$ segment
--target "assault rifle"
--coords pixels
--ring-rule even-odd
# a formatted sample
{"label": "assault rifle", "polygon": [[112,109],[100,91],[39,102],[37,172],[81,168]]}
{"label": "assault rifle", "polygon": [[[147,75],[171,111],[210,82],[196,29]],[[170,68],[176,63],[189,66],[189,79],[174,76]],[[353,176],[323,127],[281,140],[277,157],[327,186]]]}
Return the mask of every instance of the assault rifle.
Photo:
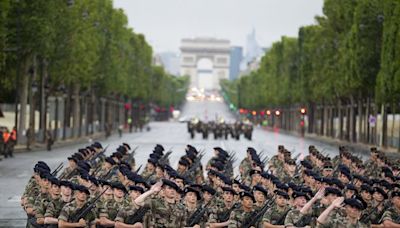
{"label": "assault rifle", "polygon": [[130,152],[126,161],[129,165],[134,159],[134,156],[136,152],[136,151],[139,147],[140,146],[136,146],[131,153]]}
{"label": "assault rifle", "polygon": [[212,200],[212,199],[203,206],[199,206],[195,212],[187,219],[186,224],[187,227],[192,227],[197,224],[199,224],[207,209]]}
{"label": "assault rifle", "polygon": [[92,168],[93,167],[97,164],[96,163],[97,158],[101,157],[102,158],[106,156],[104,155],[107,150],[109,146],[108,144],[102,151],[96,154],[89,160],[88,161],[88,162]]}
{"label": "assault rifle", "polygon": [[87,203],[81,208],[74,213],[72,217],[71,221],[77,223],[75,222],[79,222],[80,219],[83,218],[95,207],[96,203],[100,198],[108,189],[107,187],[101,194],[92,200],[88,203]]}
{"label": "assault rifle", "polygon": [[187,170],[183,176],[184,178],[188,178],[189,176],[197,170],[197,168],[201,166],[201,160],[204,155],[204,153],[201,153],[195,160],[191,167]]}
{"label": "assault rifle", "polygon": [[310,225],[310,224],[312,221],[313,217],[310,215],[302,215],[300,219],[300,220],[295,223],[294,224],[295,227],[304,227],[308,225]]}
{"label": "assault rifle", "polygon": [[265,203],[263,207],[257,211],[255,211],[248,216],[244,221],[241,227],[244,228],[249,228],[256,225],[270,207],[272,202],[274,202],[275,198],[276,197],[273,197]]}
{"label": "assault rifle", "polygon": [[107,180],[111,178],[115,173],[115,172],[119,167],[120,166],[116,165],[114,167],[110,169],[102,179]]}
{"label": "assault rifle", "polygon": [[224,212],[217,215],[217,218],[218,222],[225,222],[229,219],[231,212],[239,207],[240,207],[241,204],[237,202],[238,203],[234,203],[234,205],[228,210]]}
{"label": "assault rifle", "polygon": [[287,215],[291,209],[290,207],[289,209],[287,209],[283,215],[277,220],[276,219],[276,224],[274,225],[284,225],[284,222]]}
{"label": "assault rifle", "polygon": [[126,222],[128,224],[132,225],[138,222],[143,222],[143,218],[144,216],[150,208],[147,206],[142,206],[144,207],[140,207],[134,214],[127,217]]}
{"label": "assault rifle", "polygon": [[139,172],[143,165],[140,165],[136,170],[134,173],[139,173]]}
{"label": "assault rifle", "polygon": [[35,228],[45,228],[45,225],[38,224],[37,222],[37,218],[33,215],[29,215],[28,218],[28,224]]}
{"label": "assault rifle", "polygon": [[56,177],[58,173],[63,167],[63,163],[61,162],[51,174],[51,175]]}
{"label": "assault rifle", "polygon": [[169,163],[168,160],[169,157],[172,152],[173,147],[172,147],[159,159],[158,163],[164,166],[165,165]]}

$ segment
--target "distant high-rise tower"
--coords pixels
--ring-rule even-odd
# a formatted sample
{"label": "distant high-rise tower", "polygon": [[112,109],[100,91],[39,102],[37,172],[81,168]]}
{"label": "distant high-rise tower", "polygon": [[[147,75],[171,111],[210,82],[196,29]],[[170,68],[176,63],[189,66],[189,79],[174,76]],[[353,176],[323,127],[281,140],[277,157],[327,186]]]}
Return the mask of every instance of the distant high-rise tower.
{"label": "distant high-rise tower", "polygon": [[262,49],[258,43],[256,39],[256,32],[254,28],[253,29],[251,33],[247,35],[246,46],[246,54],[245,58],[246,64],[261,56],[263,54],[263,50]]}
{"label": "distant high-rise tower", "polygon": [[234,80],[237,79],[240,72],[240,65],[243,59],[243,48],[238,46],[233,46],[232,48],[231,46],[230,61],[230,73],[229,78],[230,80]]}

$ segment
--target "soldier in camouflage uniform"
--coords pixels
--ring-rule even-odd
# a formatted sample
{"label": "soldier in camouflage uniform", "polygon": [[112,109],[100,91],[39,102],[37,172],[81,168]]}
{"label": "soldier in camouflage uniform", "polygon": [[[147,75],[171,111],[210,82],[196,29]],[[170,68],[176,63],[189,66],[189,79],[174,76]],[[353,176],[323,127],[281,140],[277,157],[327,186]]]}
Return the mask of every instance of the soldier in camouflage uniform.
{"label": "soldier in camouflage uniform", "polygon": [[290,210],[290,208],[288,204],[289,195],[285,192],[280,190],[275,190],[275,194],[276,196],[275,200],[275,204],[270,208],[267,210],[262,219],[263,227],[273,227],[271,228],[279,227],[283,227],[285,218],[288,210]]}
{"label": "soldier in camouflage uniform", "polygon": [[57,226],[58,222],[58,216],[59,216],[62,209],[66,204],[71,202],[73,193],[73,186],[71,182],[65,181],[60,181],[61,197],[60,197],[56,200],[51,201],[48,205],[46,209],[46,211],[44,215],[45,219],[44,218],[44,223],[50,225]]}
{"label": "soldier in camouflage uniform", "polygon": [[[155,184],[147,191],[138,197],[134,202],[136,204],[140,207],[147,206],[150,208],[150,212],[152,215],[149,227],[163,227],[167,228],[184,227],[185,225],[185,210],[182,204],[176,201],[176,195],[180,190],[178,186],[173,182],[169,180],[163,179],[162,182],[158,182]],[[147,198],[150,196],[160,192],[162,189],[162,197]]]}
{"label": "soldier in camouflage uniform", "polygon": [[[189,227],[188,223],[190,222],[189,219],[197,210],[201,205],[200,201],[201,199],[201,195],[199,191],[194,188],[189,186],[185,188],[184,193],[185,194],[184,199],[185,212],[186,224],[185,226]],[[206,226],[205,225],[205,223],[207,219],[207,213],[204,213],[200,221],[200,223],[194,225],[194,227],[198,227],[198,228]]]}
{"label": "soldier in camouflage uniform", "polygon": [[64,169],[60,176],[60,179],[63,180],[69,180],[73,175],[78,167],[78,161],[76,157],[75,156],[71,156],[69,157],[68,158],[68,167]]}
{"label": "soldier in camouflage uniform", "polygon": [[248,175],[249,177],[249,173],[252,168],[252,166],[251,155],[252,151],[256,151],[253,149],[255,148],[249,147],[246,152],[248,152],[247,153],[246,157],[242,160],[239,166],[239,170],[241,179],[244,180]]}
{"label": "soldier in camouflage uniform", "polygon": [[27,202],[25,205],[25,210],[28,216],[28,219],[34,217],[36,213],[35,209],[37,209],[43,200],[45,200],[49,198],[49,192],[50,184],[49,179],[51,178],[50,173],[44,171],[40,173],[40,178],[39,183],[40,187],[40,191],[38,195],[34,195],[30,196],[27,200]]}
{"label": "soldier in camouflage uniform", "polygon": [[107,156],[102,164],[102,168],[95,174],[96,178],[101,179],[102,179],[106,178],[107,174],[108,176],[114,166],[116,165],[116,163],[112,158],[108,157]]}
{"label": "soldier in camouflage uniform", "polygon": [[265,203],[268,198],[268,192],[265,188],[260,185],[257,185],[253,187],[253,194],[256,202],[255,203],[253,208],[257,211],[261,209],[265,204]]}
{"label": "soldier in camouflage uniform", "polygon": [[393,206],[387,209],[382,216],[381,220],[382,224],[386,227],[400,227],[400,191],[393,191],[391,195],[391,199]]}
{"label": "soldier in camouflage uniform", "polygon": [[[348,227],[349,228],[365,228],[370,226],[359,221],[362,212],[365,208],[366,204],[362,200],[362,199],[358,197],[349,199],[344,199],[344,197],[339,197],[333,201],[331,205],[319,216],[317,220],[318,224],[317,227],[321,228],[325,227],[334,228]],[[345,207],[346,215],[341,215],[337,214],[337,216],[331,217],[328,215],[336,208],[340,208],[344,202]]]}
{"label": "soldier in camouflage uniform", "polygon": [[37,224],[43,225],[45,222],[45,214],[48,207],[51,202],[58,201],[60,198],[60,182],[56,178],[52,177],[50,178],[49,179],[50,185],[49,192],[49,196],[46,198],[41,199],[41,200],[34,208],[35,213],[35,217],[37,221]]}
{"label": "soldier in camouflage uniform", "polygon": [[307,194],[303,192],[294,191],[292,195],[293,201],[293,208],[289,211],[288,212],[285,218],[284,223],[285,227],[295,227],[295,224],[301,219],[302,215],[300,211],[302,209],[309,199]]}
{"label": "soldier in camouflage uniform", "polygon": [[255,202],[254,196],[250,192],[244,191],[240,193],[241,201],[241,207],[232,211],[229,219],[229,223],[228,228],[241,228],[243,224],[244,223],[249,221],[254,212],[253,205]]}
{"label": "soldier in camouflage uniform", "polygon": [[130,223],[130,219],[137,214],[134,214],[138,211],[138,207],[135,203],[134,205],[134,200],[138,197],[143,193],[144,193],[144,189],[138,186],[130,186],[129,188],[130,192],[129,197],[130,195],[130,204],[121,210],[119,210],[117,215],[115,219],[115,228],[122,228],[131,226],[132,227],[143,227],[143,218],[139,221],[132,224]]}
{"label": "soldier in camouflage uniform", "polygon": [[80,218],[78,222],[71,222],[74,217],[76,212],[83,207],[84,207],[90,194],[89,190],[85,186],[79,185],[75,185],[75,194],[74,201],[65,205],[62,209],[58,218],[59,221],[58,224],[59,227],[82,227],[91,228],[95,227],[96,219],[96,213],[93,211],[89,212],[84,218]]}
{"label": "soldier in camouflage uniform", "polygon": [[157,160],[152,158],[149,158],[146,165],[145,169],[142,173],[141,176],[145,179],[151,179],[154,175],[154,180],[155,178],[155,169],[157,162]]}
{"label": "soldier in camouflage uniform", "polygon": [[99,210],[99,224],[106,227],[112,226],[116,225],[114,221],[119,211],[129,205],[129,203],[127,199],[125,199],[125,193],[127,193],[125,186],[118,182],[115,182],[110,185],[112,185],[113,193],[114,197],[110,200],[108,200],[104,201]]}
{"label": "soldier in camouflage uniform", "polygon": [[285,149],[283,145],[279,145],[278,148],[278,154],[273,156],[270,160],[269,163],[269,169],[273,174],[277,174],[282,169],[284,161],[284,155]]}
{"label": "soldier in camouflage uniform", "polygon": [[229,187],[224,187],[222,188],[223,192],[223,201],[218,202],[214,205],[210,207],[210,215],[206,225],[206,227],[218,226],[219,227],[225,227],[229,225],[229,222],[230,212],[241,206],[239,202],[235,202],[234,197],[237,194],[234,189],[233,189]]}

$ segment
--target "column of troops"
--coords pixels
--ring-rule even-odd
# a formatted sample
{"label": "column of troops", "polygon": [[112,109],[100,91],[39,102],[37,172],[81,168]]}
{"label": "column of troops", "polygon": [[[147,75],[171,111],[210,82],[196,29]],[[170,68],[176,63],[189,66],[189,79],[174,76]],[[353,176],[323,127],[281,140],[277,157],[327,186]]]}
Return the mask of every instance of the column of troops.
{"label": "column of troops", "polygon": [[390,160],[376,148],[372,148],[370,158],[364,162],[345,147],[340,147],[338,155],[332,159],[313,146],[309,146],[309,154],[301,161],[297,161],[299,156],[294,156],[283,146],[278,147],[277,154],[269,159],[262,159],[254,148],[247,148],[247,156],[240,162],[239,175],[233,176],[234,155],[218,147],[214,148],[214,156],[209,160],[204,169],[201,160],[205,153],[188,144],[185,150],[185,155],[180,158],[176,169],[170,166],[169,157],[172,151],[166,151],[161,144],[155,146],[142,172],[141,167],[135,167],[135,150],[125,143],[109,156],[105,155],[106,148],[97,142],[92,145],[81,149],[68,158],[68,166],[59,174],[62,169],[62,164],[52,171],[46,163],[40,161],[34,166],[33,173],[21,198],[21,205],[28,215],[27,227],[167,227],[233,227],[385,227],[400,227],[400,174],[398,161]]}

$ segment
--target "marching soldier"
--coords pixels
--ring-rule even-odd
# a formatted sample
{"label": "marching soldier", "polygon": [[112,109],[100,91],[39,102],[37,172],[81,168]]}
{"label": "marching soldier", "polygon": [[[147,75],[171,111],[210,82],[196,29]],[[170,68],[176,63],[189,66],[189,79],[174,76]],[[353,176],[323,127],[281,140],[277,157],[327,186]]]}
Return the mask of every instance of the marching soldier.
{"label": "marching soldier", "polygon": [[290,208],[288,204],[289,196],[286,192],[279,190],[275,190],[275,196],[276,194],[275,203],[271,208],[270,207],[264,215],[262,219],[263,227],[266,228],[284,228],[284,221],[287,213]]}
{"label": "marching soldier", "polygon": [[77,218],[77,214],[82,208],[86,206],[88,197],[90,196],[90,192],[85,186],[81,185],[77,185],[73,188],[75,189],[75,194],[74,201],[65,205],[62,209],[58,218],[59,222],[58,223],[59,228],[74,227],[83,227],[90,228],[88,227],[94,228],[95,226],[96,215],[94,211],[89,211],[85,216],[81,218]]}
{"label": "marching soldier", "polygon": [[134,200],[144,193],[144,189],[138,186],[131,186],[129,187],[130,193],[129,192],[130,200],[130,204],[124,208],[118,211],[117,217],[115,219],[115,228],[139,228],[143,227],[144,217],[146,213],[147,215],[148,208],[142,206],[142,210],[138,210],[138,205],[134,204]]}
{"label": "marching soldier", "polygon": [[233,211],[232,212],[230,216],[228,228],[238,228],[242,227],[243,224],[250,221],[254,211],[253,206],[255,202],[255,198],[254,198],[253,194],[247,191],[244,191],[240,193],[241,203],[241,207]]}
{"label": "marching soldier", "polygon": [[61,196],[56,200],[52,200],[48,205],[45,212],[44,217],[45,217],[44,222],[46,224],[50,227],[56,227],[58,224],[58,216],[59,216],[62,209],[65,205],[71,202],[73,193],[73,185],[71,182],[65,181],[60,181],[60,190]]}
{"label": "marching soldier", "polygon": [[230,221],[229,222],[230,213],[237,208],[241,206],[239,202],[235,202],[234,197],[237,194],[234,189],[233,189],[229,187],[224,187],[222,188],[223,192],[223,196],[222,194],[223,201],[221,203],[221,201],[212,206],[210,210],[210,214],[206,227],[225,227],[229,225]]}
{"label": "marching soldier", "polygon": [[[182,204],[181,204],[176,200],[176,196],[180,190],[177,184],[169,180],[163,178],[162,182],[158,182],[151,187],[150,189],[135,199],[134,203],[141,207],[145,206],[149,207],[150,212],[152,216],[150,223],[150,226],[172,228],[185,226],[185,210]],[[162,189],[162,197],[147,198],[150,196],[160,192]]]}

